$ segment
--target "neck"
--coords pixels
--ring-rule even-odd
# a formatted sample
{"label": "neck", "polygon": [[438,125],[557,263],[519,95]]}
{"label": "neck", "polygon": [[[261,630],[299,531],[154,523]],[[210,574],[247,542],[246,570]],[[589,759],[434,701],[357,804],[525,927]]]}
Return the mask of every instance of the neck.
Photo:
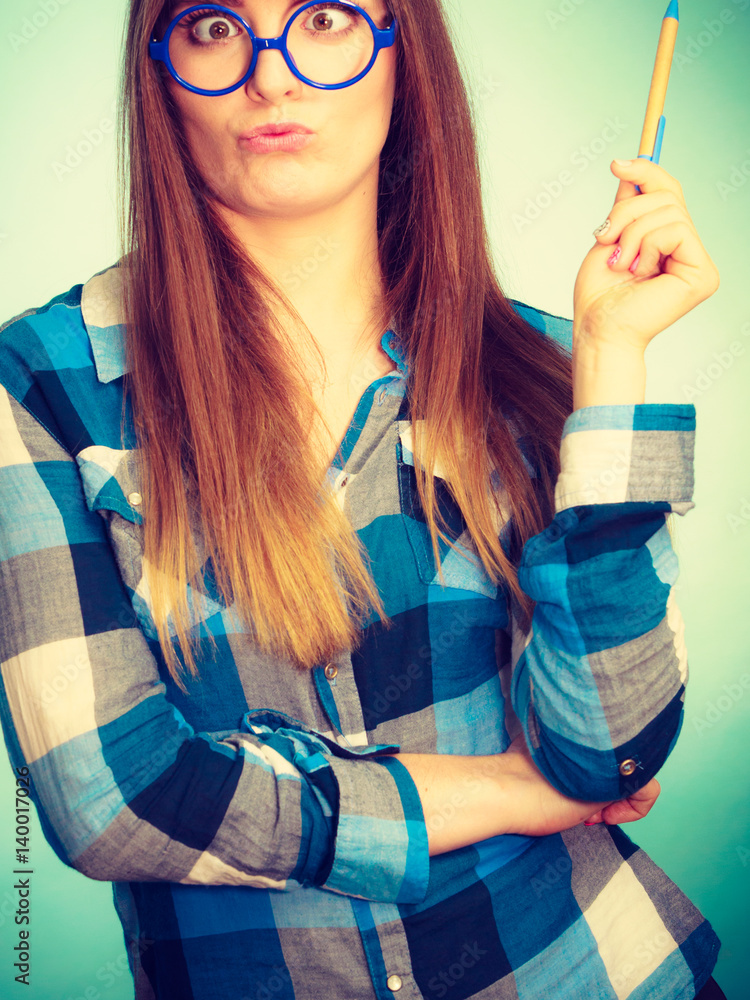
{"label": "neck", "polygon": [[378,318],[382,301],[382,277],[379,264],[376,213],[377,177],[372,183],[365,181],[337,204],[303,216],[274,217],[243,214],[218,203],[217,210],[250,255],[266,272],[297,311],[326,359],[333,366],[348,365],[376,350],[383,333]]}

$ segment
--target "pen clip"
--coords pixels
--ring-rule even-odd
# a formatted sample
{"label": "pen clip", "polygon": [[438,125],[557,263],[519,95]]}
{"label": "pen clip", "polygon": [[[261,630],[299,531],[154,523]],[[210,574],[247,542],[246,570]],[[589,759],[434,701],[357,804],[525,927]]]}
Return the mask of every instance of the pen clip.
{"label": "pen clip", "polygon": [[654,163],[659,163],[666,120],[665,116],[663,114],[659,120],[655,140],[653,154],[651,158]]}
{"label": "pen clip", "polygon": [[[642,158],[647,159],[655,163],[659,163],[665,127],[666,122],[666,118],[663,114],[659,120],[656,133],[653,151],[652,155],[644,154],[640,154],[638,158]],[[641,194],[639,186],[635,185],[636,194]]]}

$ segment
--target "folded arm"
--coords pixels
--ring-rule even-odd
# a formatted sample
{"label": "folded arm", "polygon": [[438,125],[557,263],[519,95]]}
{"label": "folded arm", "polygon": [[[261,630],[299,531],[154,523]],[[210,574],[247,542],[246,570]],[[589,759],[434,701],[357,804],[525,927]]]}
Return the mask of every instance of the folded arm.
{"label": "folded arm", "polygon": [[232,732],[196,732],[165,695],[156,660],[139,626],[122,626],[133,610],[116,563],[102,516],[88,509],[75,459],[25,407],[0,386],[0,662],[3,684],[0,701],[5,739],[13,767],[29,766],[32,792],[46,837],[62,861],[94,879],[246,885],[289,889],[308,884],[380,901],[420,901],[425,895],[428,876],[427,840],[418,794],[406,769],[384,747],[342,749],[322,735],[280,715],[247,713]]}
{"label": "folded arm", "polygon": [[511,610],[512,658],[511,700],[536,766],[554,786],[566,795],[585,800],[617,800],[642,788],[661,768],[673,747],[682,724],[684,692],[688,674],[683,622],[673,594],[679,567],[667,524],[669,513],[684,515],[692,506],[695,411],[692,404],[587,405],[572,411],[565,424],[561,447],[561,471],[555,490],[555,516],[549,527],[526,542],[519,567],[519,584],[537,602],[529,632],[519,631],[516,614]]}

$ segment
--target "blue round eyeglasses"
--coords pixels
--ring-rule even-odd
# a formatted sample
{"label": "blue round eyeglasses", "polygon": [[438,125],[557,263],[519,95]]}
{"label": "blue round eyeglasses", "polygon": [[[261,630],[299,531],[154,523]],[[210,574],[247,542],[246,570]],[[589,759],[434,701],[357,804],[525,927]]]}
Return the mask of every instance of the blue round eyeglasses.
{"label": "blue round eyeglasses", "polygon": [[163,62],[175,81],[193,93],[209,96],[218,96],[230,93],[244,85],[254,73],[259,52],[264,49],[279,49],[292,73],[305,84],[320,89],[338,89],[350,86],[364,77],[374,65],[379,51],[394,44],[399,26],[394,15],[388,28],[379,29],[365,10],[349,1],[328,3],[310,0],[290,17],[281,36],[273,38],[258,38],[244,19],[231,9],[219,5],[193,6],[177,14],[170,22],[161,41],[154,38],[149,44],[149,54],[152,59]]}

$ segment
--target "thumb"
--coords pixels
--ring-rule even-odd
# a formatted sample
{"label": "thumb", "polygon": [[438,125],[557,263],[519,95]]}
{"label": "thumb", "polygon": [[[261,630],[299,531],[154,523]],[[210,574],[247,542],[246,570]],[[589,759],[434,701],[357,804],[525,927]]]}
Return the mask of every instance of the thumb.
{"label": "thumb", "polygon": [[632,167],[633,161],[623,161],[613,160],[610,165],[611,171],[621,180],[615,197],[615,203],[637,195],[635,183],[625,179],[630,172]]}

